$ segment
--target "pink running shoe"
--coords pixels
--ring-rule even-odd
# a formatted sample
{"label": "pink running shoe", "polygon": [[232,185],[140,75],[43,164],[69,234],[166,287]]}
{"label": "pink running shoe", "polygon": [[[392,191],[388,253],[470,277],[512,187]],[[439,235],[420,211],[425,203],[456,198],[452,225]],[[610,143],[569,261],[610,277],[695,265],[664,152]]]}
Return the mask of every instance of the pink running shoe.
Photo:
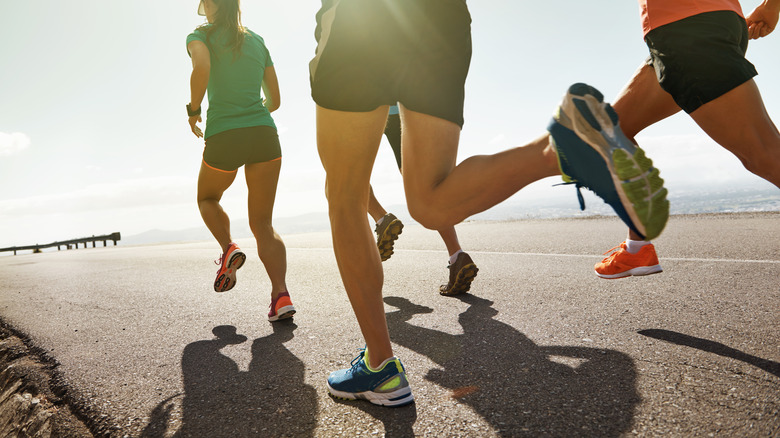
{"label": "pink running shoe", "polygon": [[289,292],[283,292],[278,295],[276,299],[272,299],[268,316],[268,320],[272,322],[292,317],[296,311],[291,301]]}
{"label": "pink running shoe", "polygon": [[245,263],[246,255],[240,249],[237,244],[231,242],[228,247],[227,251],[221,255],[219,259],[214,262],[220,266],[217,272],[217,276],[214,285],[215,292],[224,292],[233,288],[236,283],[236,271]]}

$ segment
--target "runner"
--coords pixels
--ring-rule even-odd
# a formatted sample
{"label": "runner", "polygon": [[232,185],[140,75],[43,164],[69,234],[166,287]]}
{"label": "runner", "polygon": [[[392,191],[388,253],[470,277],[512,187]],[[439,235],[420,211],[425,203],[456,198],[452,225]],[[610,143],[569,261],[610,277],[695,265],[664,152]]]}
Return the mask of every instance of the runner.
{"label": "runner", "polygon": [[309,66],[313,98],[316,103],[318,151],[324,167],[334,250],[343,282],[366,345],[349,368],[333,372],[328,379],[329,392],[336,397],[367,400],[382,406],[402,406],[414,400],[404,367],[393,354],[382,302],[383,270],[372,232],[366,221],[372,168],[391,104],[399,103],[402,131],[403,177],[408,208],[413,218],[429,229],[445,229],[502,201],[530,183],[549,176],[561,175],[567,182],[591,189],[608,202],[626,223],[642,235],[652,239],[662,231],[669,212],[662,181],[648,158],[619,131],[616,115],[597,90],[582,83],[570,87],[546,134],[527,145],[492,155],[473,156],[456,165],[457,150],[463,119],[464,85],[471,58],[470,16],[464,0],[324,0],[317,17],[317,51]]}
{"label": "runner", "polygon": [[[621,128],[631,140],[645,128],[683,110],[715,141],[738,157],[748,170],[780,187],[780,135],[766,110],[759,91],[753,78],[757,73],[753,65],[744,58],[749,40],[765,36],[774,31],[780,12],[780,0],[766,0],[745,19],[738,0],[713,0],[705,2],[690,0],[639,0],[646,43],[650,51],[650,57],[637,71],[615,101],[614,107],[619,115]],[[609,255],[594,267],[598,277],[612,279],[663,272],[653,244],[630,229],[627,239],[618,246],[608,251]]]}
{"label": "runner", "polygon": [[[453,296],[468,292],[479,269],[468,254],[462,250],[454,226],[443,229],[437,230],[445,244],[449,255],[448,267],[449,273],[449,282],[439,287],[439,294],[447,296]],[[382,262],[388,260],[394,252],[394,242],[402,232],[403,224],[395,215],[386,211],[376,198],[370,186],[368,206],[368,211],[376,223],[377,244]],[[402,171],[401,148],[401,128],[399,110],[397,105],[392,105],[389,109],[388,119],[384,130],[384,134],[392,148],[399,170]]]}
{"label": "runner", "polygon": [[[231,238],[229,218],[219,203],[225,190],[233,183],[239,167],[244,166],[248,190],[248,210],[250,226],[256,239],[259,256],[271,281],[271,303],[268,318],[271,322],[290,317],[295,313],[286,285],[286,247],[272,226],[272,214],[281,163],[281,150],[275,125],[270,113],[279,108],[280,96],[277,78],[270,55],[262,38],[241,24],[239,0],[200,0],[198,15],[205,15],[208,23],[198,27],[187,38],[187,49],[193,64],[190,102],[186,105],[191,129],[195,136],[206,138],[198,184],[198,205],[203,220],[222,248],[214,290],[220,293],[232,289],[236,283],[236,271],[243,266],[246,256]],[[201,122],[201,103],[207,90],[209,103],[205,135],[196,123]]]}

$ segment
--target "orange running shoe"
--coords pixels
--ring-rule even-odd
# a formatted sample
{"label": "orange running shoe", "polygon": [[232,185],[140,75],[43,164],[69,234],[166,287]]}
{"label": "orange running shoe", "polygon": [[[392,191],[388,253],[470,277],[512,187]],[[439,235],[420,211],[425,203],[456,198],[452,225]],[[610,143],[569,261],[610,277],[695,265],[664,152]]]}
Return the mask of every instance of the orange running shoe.
{"label": "orange running shoe", "polygon": [[215,292],[224,292],[233,288],[236,283],[236,271],[245,263],[246,255],[240,249],[237,244],[231,242],[228,247],[227,251],[223,254],[214,262],[220,266],[217,272],[217,276],[214,285]]}
{"label": "orange running shoe", "polygon": [[595,264],[595,272],[599,277],[607,279],[615,279],[630,276],[642,276],[662,272],[653,244],[648,244],[642,247],[638,253],[634,254],[627,251],[627,247],[625,241],[617,247],[613,248],[605,253],[609,255],[599,263]]}
{"label": "orange running shoe", "polygon": [[290,298],[289,292],[283,292],[278,295],[276,299],[272,299],[268,316],[268,320],[272,322],[292,317],[296,312]]}

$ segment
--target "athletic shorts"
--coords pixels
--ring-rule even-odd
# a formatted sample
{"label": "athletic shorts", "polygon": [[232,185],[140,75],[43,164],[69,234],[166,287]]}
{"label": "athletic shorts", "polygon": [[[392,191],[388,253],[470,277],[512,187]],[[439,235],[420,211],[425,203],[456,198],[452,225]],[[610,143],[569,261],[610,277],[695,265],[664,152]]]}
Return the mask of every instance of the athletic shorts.
{"label": "athletic shorts", "polygon": [[325,0],[317,16],[316,40],[318,44],[315,57],[310,64],[310,79],[313,99],[321,107],[340,111],[365,112],[400,102],[408,109],[454,122],[463,127],[464,86],[471,59],[471,19],[465,0]]}
{"label": "athletic shorts", "polygon": [[281,149],[276,128],[269,126],[257,126],[251,127],[232,129],[215,134],[207,138],[203,154],[203,160],[206,165],[216,170],[228,172],[236,171],[241,165],[273,161],[281,158]]}
{"label": "athletic shorts", "polygon": [[654,68],[661,87],[670,94],[678,105],[687,113],[691,113],[703,105],[723,95],[754,77],[757,73],[753,65],[745,59],[748,42],[748,33],[745,19],[731,11],[719,11],[699,14],[653,29],[646,35],[645,40],[650,50],[650,63]]}
{"label": "athletic shorts", "polygon": [[387,119],[384,133],[393,151],[399,170],[402,168],[401,149],[401,127],[399,114],[390,114]]}

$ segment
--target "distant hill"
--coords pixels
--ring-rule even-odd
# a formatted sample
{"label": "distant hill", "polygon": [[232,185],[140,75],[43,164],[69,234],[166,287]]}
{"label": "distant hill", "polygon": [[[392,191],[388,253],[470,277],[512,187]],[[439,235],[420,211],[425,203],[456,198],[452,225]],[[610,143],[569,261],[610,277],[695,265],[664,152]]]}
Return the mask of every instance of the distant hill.
{"label": "distant hill", "polygon": [[[178,230],[150,230],[139,234],[122,237],[121,243],[125,245],[136,245],[158,243],[189,241],[199,241],[213,239],[212,235],[205,226]],[[275,230],[282,235],[286,234],[312,232],[329,230],[329,223],[328,214],[324,212],[316,212],[293,217],[274,219]],[[246,217],[239,219],[231,219],[231,233],[235,239],[253,237]]]}

